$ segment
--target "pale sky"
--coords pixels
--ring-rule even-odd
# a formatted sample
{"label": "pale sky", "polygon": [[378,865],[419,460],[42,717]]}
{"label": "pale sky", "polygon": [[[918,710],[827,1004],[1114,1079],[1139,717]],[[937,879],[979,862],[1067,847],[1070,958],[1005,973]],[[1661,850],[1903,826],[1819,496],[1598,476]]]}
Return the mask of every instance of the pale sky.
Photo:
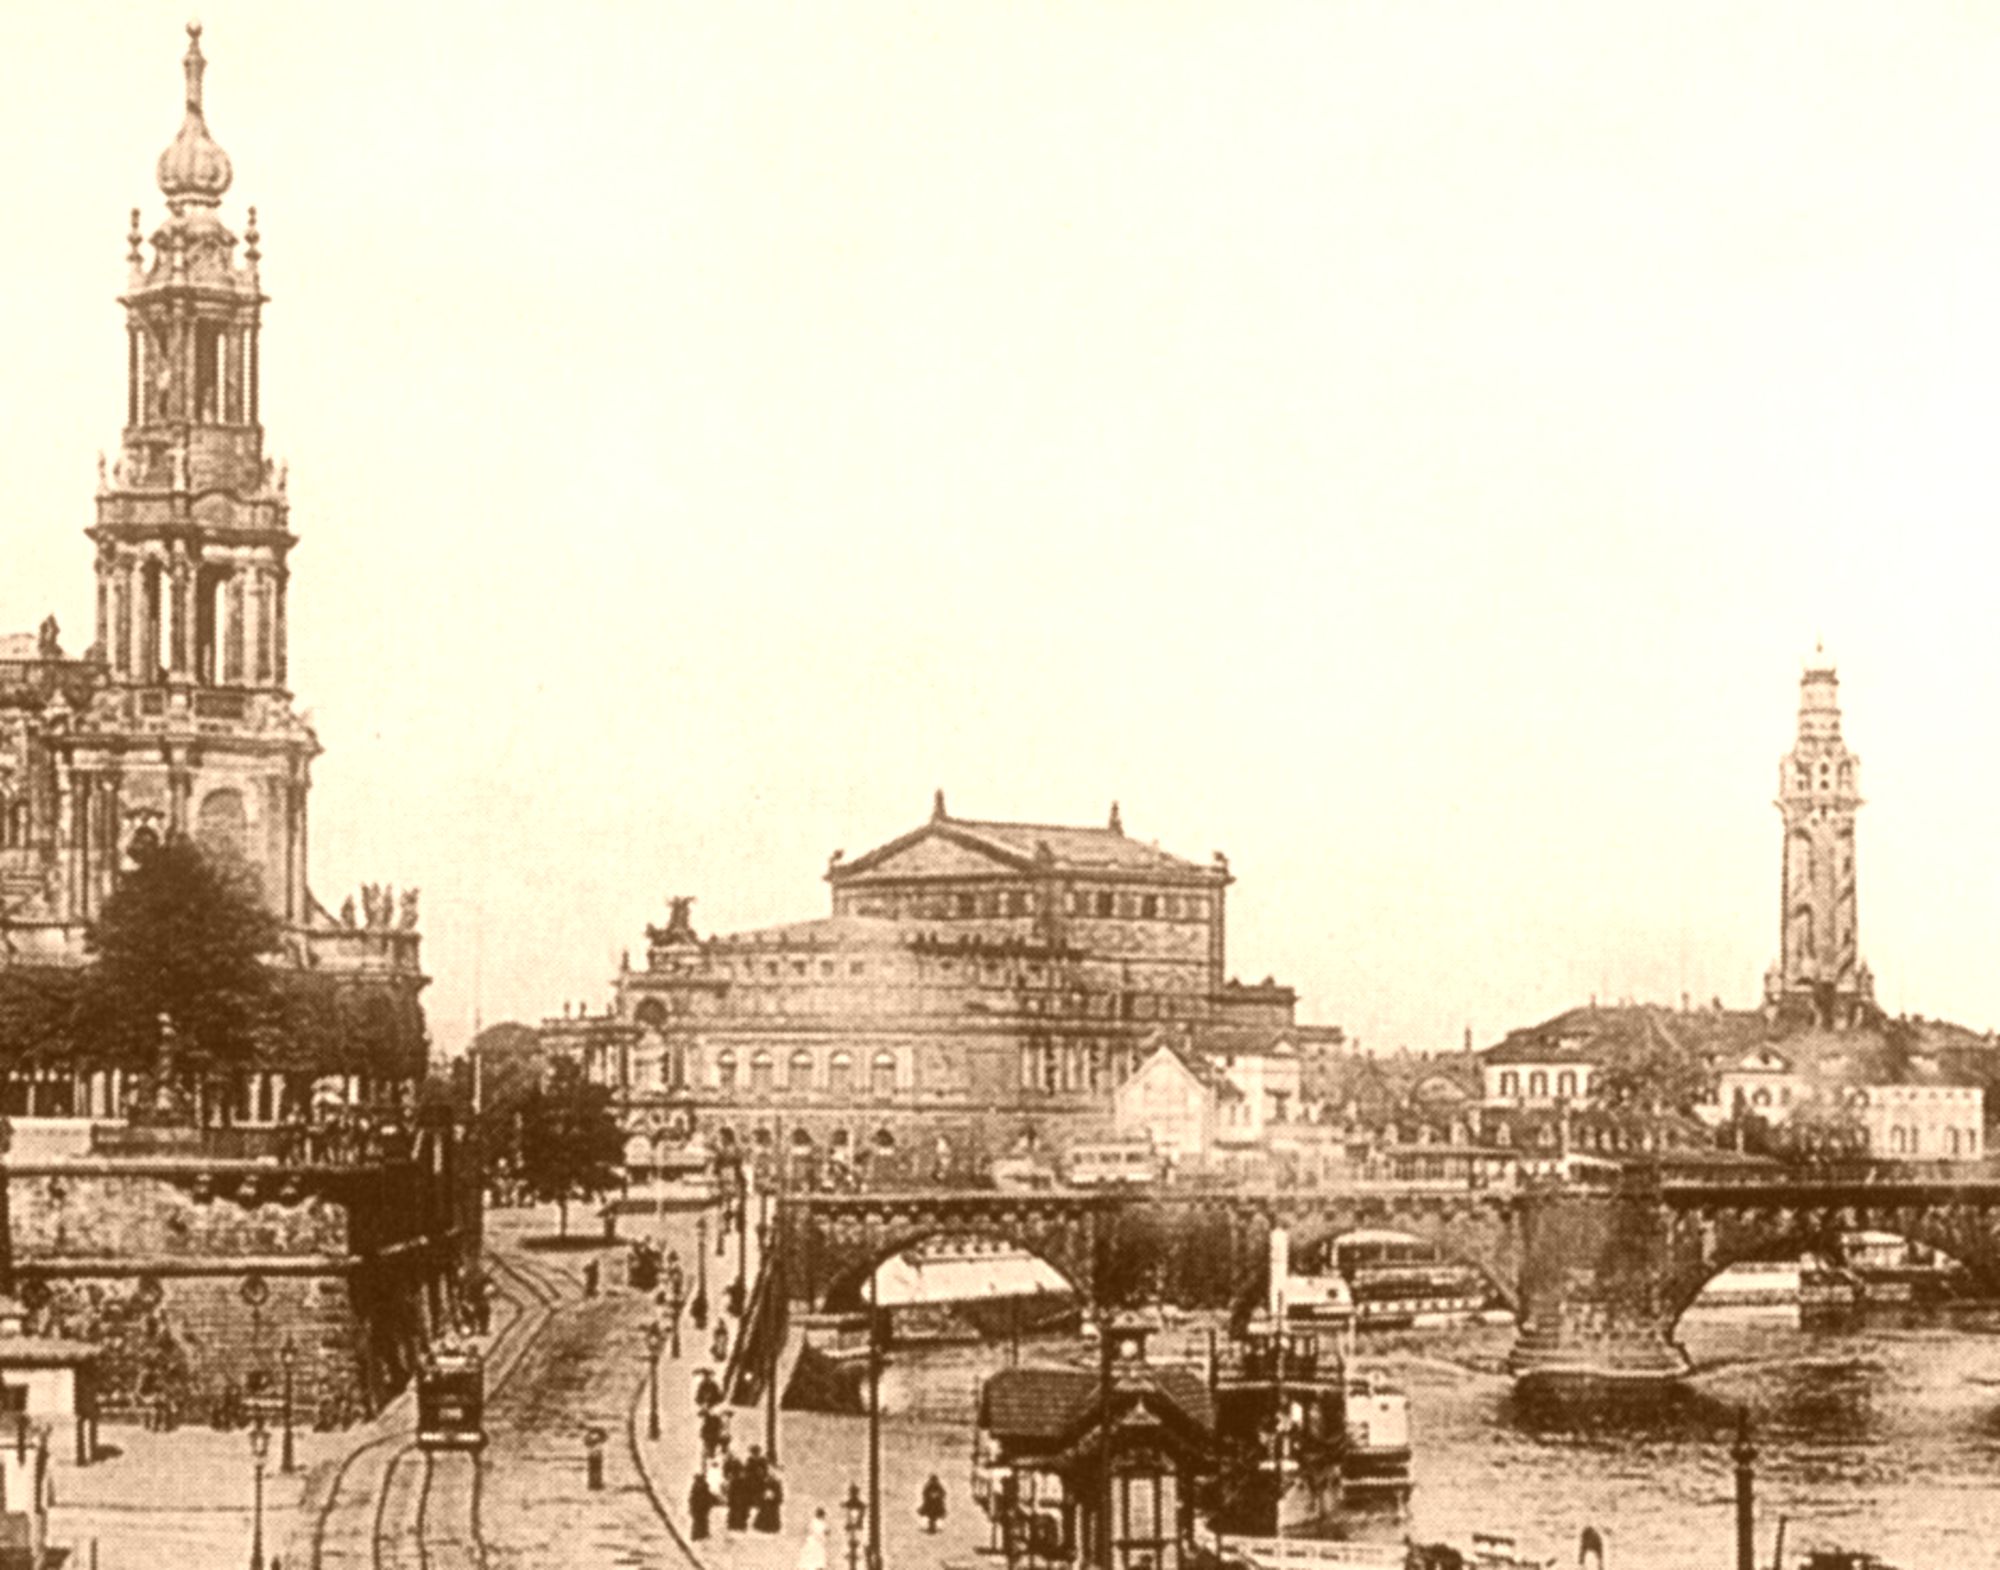
{"label": "pale sky", "polygon": [[[1344,1025],[1372,1048],[1480,1042],[1590,996],[1753,1002],[1778,941],[1776,765],[1793,732],[1800,658],[1825,637],[1862,767],[1860,942],[1889,1008],[2000,1025],[2000,738],[1992,585],[2000,477],[2000,9],[1937,5],[965,4],[225,3],[204,5],[208,122],[236,165],[225,220],[259,206],[268,293],[263,415],[294,500],[292,681],[325,746],[313,790],[314,888],[330,908],[363,880],[421,885],[433,1035],[605,1001],[619,955],[683,892],[704,932],[823,914],[823,868],[921,822],[940,784],[957,814],[1096,823],[1117,797],[1128,831],[1195,859],[1231,855],[1231,969],[1294,984],[1306,1019]],[[180,122],[182,6],[56,0],[9,6],[0,77],[7,401],[3,631],[58,613],[72,647],[88,640],[94,455],[119,436],[126,209],[161,214],[152,165]]]}

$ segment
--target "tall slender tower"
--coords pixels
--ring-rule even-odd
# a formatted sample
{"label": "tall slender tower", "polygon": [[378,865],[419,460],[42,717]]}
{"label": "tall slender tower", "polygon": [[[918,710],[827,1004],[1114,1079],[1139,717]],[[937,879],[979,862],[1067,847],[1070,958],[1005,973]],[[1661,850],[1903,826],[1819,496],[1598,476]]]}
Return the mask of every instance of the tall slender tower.
{"label": "tall slender tower", "polygon": [[1806,1003],[1820,1023],[1831,1026],[1851,1024],[1861,1006],[1873,1003],[1873,979],[1858,954],[1855,814],[1863,802],[1858,790],[1859,760],[1842,739],[1836,670],[1820,648],[1803,671],[1797,737],[1793,750],[1781,761],[1777,801],[1784,827],[1781,879],[1781,944],[1779,962],[1765,980],[1768,1003]]}
{"label": "tall slender tower", "polygon": [[294,926],[308,920],[306,810],[309,766],[319,747],[309,727],[294,714],[286,682],[286,590],[291,536],[283,477],[265,455],[259,411],[260,250],[254,207],[240,242],[217,214],[233,170],[204,121],[200,27],[189,24],[184,122],[156,166],[168,216],[147,241],[133,209],[126,294],[128,388],[120,458],[101,479],[96,506],[96,641],[107,680],[68,736],[66,837],[72,851],[68,910],[87,919],[106,895],[135,834],[180,831],[241,858],[257,876],[272,910]]}

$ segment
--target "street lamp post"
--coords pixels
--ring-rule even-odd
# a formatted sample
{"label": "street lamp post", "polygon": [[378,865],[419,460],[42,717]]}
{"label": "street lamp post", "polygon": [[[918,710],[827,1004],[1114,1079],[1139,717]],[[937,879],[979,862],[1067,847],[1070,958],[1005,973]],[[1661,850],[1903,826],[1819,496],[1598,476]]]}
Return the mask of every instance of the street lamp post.
{"label": "street lamp post", "polygon": [[281,1347],[282,1387],[282,1431],[279,1469],[282,1475],[292,1475],[296,1469],[294,1442],[294,1375],[297,1352],[292,1336],[287,1332]]}
{"label": "street lamp post", "polygon": [[697,1275],[697,1291],[690,1308],[690,1314],[695,1328],[700,1331],[706,1328],[709,1309],[707,1289],[707,1217],[705,1211],[697,1215],[697,1246],[696,1253]]}
{"label": "street lamp post", "polygon": [[735,1165],[735,1216],[737,1239],[737,1270],[734,1290],[735,1294],[736,1313],[740,1316],[747,1301],[747,1221],[748,1171],[740,1156]]}
{"label": "street lamp post", "polygon": [[842,1506],[848,1547],[848,1570],[858,1570],[862,1532],[869,1515],[867,1503],[862,1498],[858,1484],[850,1482],[850,1487]]}
{"label": "street lamp post", "polygon": [[883,1361],[881,1341],[878,1271],[871,1274],[869,1284],[869,1430],[868,1434],[869,1528],[868,1570],[882,1570],[883,1562],[881,1543],[881,1424],[880,1389]]}
{"label": "street lamp post", "polygon": [[682,1356],[681,1333],[681,1318],[685,1303],[685,1280],[677,1258],[672,1258],[669,1263],[666,1295],[671,1339],[671,1356],[677,1360]]}
{"label": "street lamp post", "polygon": [[659,1359],[667,1338],[666,1329],[657,1318],[647,1324],[646,1341],[650,1355],[649,1370],[649,1396],[648,1437],[657,1441],[661,1436],[659,1401]]}
{"label": "street lamp post", "polygon": [[269,1434],[259,1417],[248,1436],[253,1462],[253,1529],[250,1570],[264,1570],[263,1543],[263,1481],[269,1445]]}

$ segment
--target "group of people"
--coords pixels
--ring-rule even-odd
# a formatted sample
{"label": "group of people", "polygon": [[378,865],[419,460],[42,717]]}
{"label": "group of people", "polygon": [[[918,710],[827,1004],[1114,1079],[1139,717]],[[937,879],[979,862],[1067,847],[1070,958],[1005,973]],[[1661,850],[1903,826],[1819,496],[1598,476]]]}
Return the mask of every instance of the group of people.
{"label": "group of people", "polygon": [[720,1387],[711,1370],[703,1369],[697,1382],[696,1403],[700,1411],[701,1466],[691,1480],[687,1498],[692,1540],[706,1540],[711,1534],[711,1517],[718,1506],[723,1507],[728,1531],[750,1530],[774,1534],[780,1530],[784,1490],[776,1467],[760,1446],[751,1445],[746,1456],[739,1457],[733,1451]]}

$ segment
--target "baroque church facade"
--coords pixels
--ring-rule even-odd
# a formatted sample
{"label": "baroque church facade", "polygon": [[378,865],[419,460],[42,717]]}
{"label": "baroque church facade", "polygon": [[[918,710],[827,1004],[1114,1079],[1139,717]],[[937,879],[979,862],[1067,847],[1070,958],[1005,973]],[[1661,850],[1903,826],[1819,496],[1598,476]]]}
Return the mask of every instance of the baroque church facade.
{"label": "baroque church facade", "polygon": [[691,1132],[769,1162],[780,1150],[797,1180],[970,1181],[996,1156],[1023,1151],[1047,1153],[1112,1132],[1114,1088],[1132,1073],[1164,1028],[1194,1046],[1243,1043],[1293,1030],[1296,994],[1271,980],[1247,985],[1226,975],[1227,858],[1189,861],[1126,834],[1117,806],[1097,828],[953,817],[939,792],[928,821],[860,857],[829,860],[829,914],[773,928],[704,936],[694,929],[690,899],[673,899],[667,924],[649,928],[644,965],[621,967],[607,1013],[544,1021],[543,1048],[581,1060],[592,1080],[613,1087],[629,1128],[628,1168],[642,1173]]}
{"label": "baroque church facade", "polygon": [[[253,207],[239,236],[221,218],[232,166],[206,125],[200,27],[189,24],[182,125],[155,167],[166,215],[148,234],[133,210],[124,291],[126,389],[117,458],[100,462],[94,521],[94,624],[87,648],[67,653],[53,617],[36,633],[0,640],[0,1230],[0,1289],[23,1299],[34,1333],[109,1347],[95,1399],[128,1414],[224,1415],[277,1390],[280,1337],[302,1419],[338,1426],[385,1400],[406,1381],[421,1348],[460,1311],[462,1282],[479,1260],[479,1188],[450,1119],[418,1105],[428,1065],[415,895],[372,885],[335,917],[313,898],[308,879],[310,769],[320,745],[292,702],[287,657],[292,532],[285,473],[267,454],[260,397],[261,243]],[[199,1128],[142,1117],[123,1075],[65,1032],[65,1000],[89,960],[87,934],[137,853],[179,834],[243,868],[281,924],[281,1028]]]}
{"label": "baroque church facade", "polygon": [[[369,1040],[366,1064],[297,1064],[346,1071],[343,1093],[384,1096],[422,1077],[426,1060],[415,892],[364,891],[365,920],[331,915],[308,886],[310,768],[320,744],[293,704],[287,660],[287,605],[293,535],[284,471],[267,453],[260,398],[261,240],[253,207],[239,237],[219,213],[233,170],[205,123],[200,28],[189,27],[183,125],[155,166],[166,215],[149,235],[133,209],[126,258],[123,428],[115,460],[100,459],[94,521],[94,629],[87,649],[67,654],[53,617],[36,633],[0,639],[0,971],[67,969],[85,962],[84,936],[138,845],[180,833],[247,868],[285,930],[284,967],[316,977],[332,1014],[324,1046],[337,1061],[339,1038]],[[9,1081],[9,1113],[115,1116],[120,1088],[113,1077],[45,1073]],[[245,1086],[243,1120],[275,1121],[308,1092],[298,1073]]]}

